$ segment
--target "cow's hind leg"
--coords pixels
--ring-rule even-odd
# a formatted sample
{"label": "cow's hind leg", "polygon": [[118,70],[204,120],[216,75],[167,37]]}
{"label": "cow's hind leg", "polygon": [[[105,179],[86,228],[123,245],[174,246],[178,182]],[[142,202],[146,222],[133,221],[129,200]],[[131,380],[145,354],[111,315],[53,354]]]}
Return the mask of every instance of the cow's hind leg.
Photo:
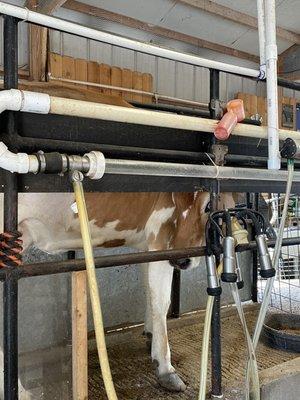
{"label": "cow's hind leg", "polygon": [[145,316],[144,325],[144,335],[145,335],[147,339],[146,344],[147,342],[147,347],[150,351],[151,353],[151,345],[152,339],[153,333],[152,335],[153,330],[152,325],[152,315],[150,299],[149,277],[149,265],[150,264],[146,263],[141,266],[143,273],[143,287],[145,292],[146,304]]}
{"label": "cow's hind leg", "polygon": [[175,369],[171,364],[170,348],[169,347],[167,331],[167,313],[169,308],[173,273],[173,269],[167,261],[163,261],[159,262],[149,263],[149,269],[148,274],[151,312],[152,316],[152,335],[153,333],[151,354],[153,362],[156,364],[159,383],[168,390],[175,391],[184,391],[186,386],[179,376],[175,373]]}

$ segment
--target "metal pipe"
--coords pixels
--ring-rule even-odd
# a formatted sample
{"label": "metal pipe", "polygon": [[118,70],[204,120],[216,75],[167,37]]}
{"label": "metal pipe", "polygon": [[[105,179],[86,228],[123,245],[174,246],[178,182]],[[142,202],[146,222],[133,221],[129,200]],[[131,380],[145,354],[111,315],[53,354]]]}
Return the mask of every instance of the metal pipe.
{"label": "metal pipe", "polygon": [[[220,309],[221,299],[219,293],[218,295],[214,296],[211,323],[211,388],[212,398],[215,396],[222,396],[222,373],[221,368],[222,364],[221,357],[221,328]],[[212,106],[215,101],[219,100],[220,92],[220,85],[219,80],[220,76],[219,71],[212,69],[210,71],[210,116],[213,120],[217,118],[216,111]],[[220,182],[216,179],[211,182],[210,191],[210,205],[211,211],[216,211],[218,208],[218,199],[220,191]],[[213,135],[211,138],[211,148],[216,143],[216,139]],[[217,255],[215,260],[218,268],[221,258]]]}
{"label": "metal pipe", "polygon": [[147,43],[137,41],[90,28],[74,23],[58,18],[42,14],[23,8],[0,2],[0,13],[10,15],[25,21],[66,32],[98,41],[156,56],[166,58],[172,60],[194,65],[210,68],[214,68],[226,72],[231,72],[246,76],[257,77],[260,73],[256,70],[252,69],[201,58],[194,55],[182,53],[169,49]]}
{"label": "metal pipe", "polygon": [[199,102],[165,95],[159,94],[155,92],[151,92],[123,87],[91,82],[78,80],[54,77],[48,72],[48,76],[50,80],[63,82],[75,84],[81,84],[87,86],[102,88],[106,89],[115,90],[121,91],[127,93],[133,93],[142,95],[152,97],[157,100],[161,99],[162,100],[166,100],[170,101],[177,102],[200,108],[208,108],[208,103]]}
{"label": "metal pipe", "polygon": [[[95,262],[96,268],[107,268],[112,267],[132,265],[165,260],[176,260],[182,258],[187,258],[204,256],[206,248],[204,247],[199,247],[171,250],[151,251],[118,255],[110,255],[98,257],[95,258]],[[50,262],[45,262],[23,265],[16,270],[17,278],[26,278],[56,274],[80,271],[85,270],[85,263],[84,259],[77,259],[75,260],[69,260]],[[255,241],[252,241],[248,244],[241,244],[236,247],[236,252],[243,252],[256,249],[257,245]],[[300,237],[292,238],[283,239],[283,246],[300,245]],[[0,269],[0,280],[5,280],[9,269],[7,267]],[[275,240],[269,240],[267,243],[268,247],[275,247]]]}
{"label": "metal pipe", "polygon": [[[3,341],[4,363],[4,400],[18,400],[18,280],[15,268],[6,268],[3,289]],[[5,89],[17,88],[18,84],[18,20],[11,16],[4,16],[4,85]],[[18,186],[17,175],[6,171],[5,175],[4,198],[4,231],[17,231],[18,197]],[[16,131],[14,111],[10,111],[8,115],[7,134],[13,138]]]}
{"label": "metal pipe", "polygon": [[[106,159],[106,174],[115,174],[155,176],[160,176],[200,178],[206,178],[222,180],[226,179],[243,180],[258,180],[279,182],[277,181],[285,182],[287,178],[287,171],[280,171],[252,168],[246,168],[230,167],[203,165],[194,165],[174,163],[154,162],[149,161],[145,162],[141,161],[126,160]],[[294,175],[294,182],[300,182],[300,172],[296,172]]]}

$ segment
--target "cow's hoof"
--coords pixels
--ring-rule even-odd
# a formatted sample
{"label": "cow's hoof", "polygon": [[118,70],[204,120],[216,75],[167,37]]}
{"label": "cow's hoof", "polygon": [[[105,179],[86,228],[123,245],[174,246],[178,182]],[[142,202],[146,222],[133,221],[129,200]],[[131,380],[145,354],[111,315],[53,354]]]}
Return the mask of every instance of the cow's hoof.
{"label": "cow's hoof", "polygon": [[183,392],[187,389],[185,384],[179,376],[174,372],[171,373],[169,373],[162,375],[158,376],[158,380],[160,385],[166,389],[170,391],[177,392]]}

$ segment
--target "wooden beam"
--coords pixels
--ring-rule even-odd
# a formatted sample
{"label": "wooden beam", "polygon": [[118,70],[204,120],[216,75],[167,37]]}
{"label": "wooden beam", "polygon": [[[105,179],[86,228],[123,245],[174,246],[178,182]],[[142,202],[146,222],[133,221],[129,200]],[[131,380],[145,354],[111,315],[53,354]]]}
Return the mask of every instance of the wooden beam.
{"label": "wooden beam", "polygon": [[[30,24],[29,27],[29,62],[30,80],[39,81],[45,81],[46,79],[47,51],[48,41],[48,28],[40,27],[36,25]],[[30,9],[36,11],[48,14],[52,13],[60,7],[66,0],[47,0],[42,3],[37,0],[27,0],[25,6]]]}
{"label": "wooden beam", "polygon": [[126,16],[112,12],[106,10],[73,0],[67,0],[63,7],[70,10],[79,12],[123,25],[129,27],[145,31],[152,34],[193,45],[197,47],[209,49],[220,53],[254,62],[259,64],[259,57],[248,53],[231,48],[199,38],[161,27],[157,26],[153,26],[145,22]]}
{"label": "wooden beam", "polygon": [[[179,0],[177,1],[186,5],[191,6],[198,9],[228,20],[232,21],[239,24],[244,25],[256,30],[258,25],[257,18],[253,17],[249,15],[219,4],[209,0]],[[277,36],[285,40],[289,41],[293,43],[300,44],[300,35],[294,32],[285,29],[277,26]]]}
{"label": "wooden beam", "polygon": [[67,0],[46,0],[40,4],[37,9],[37,11],[42,13],[51,15],[53,13],[63,5],[66,1]]}

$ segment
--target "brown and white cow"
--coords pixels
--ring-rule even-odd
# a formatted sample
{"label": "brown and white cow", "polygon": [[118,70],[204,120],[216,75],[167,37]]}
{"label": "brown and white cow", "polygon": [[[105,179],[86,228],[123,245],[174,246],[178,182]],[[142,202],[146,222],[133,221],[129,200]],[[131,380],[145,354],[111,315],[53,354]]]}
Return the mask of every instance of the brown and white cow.
{"label": "brown and white cow", "polygon": [[[144,250],[159,250],[199,246],[204,244],[204,231],[206,220],[205,210],[209,201],[209,192],[181,193],[152,193],[86,193],[86,200],[93,242],[94,246],[108,247],[127,246]],[[42,194],[19,194],[19,230],[23,233],[24,250],[32,245],[48,253],[53,254],[82,248],[82,244],[79,223],[73,194],[46,193]],[[157,374],[159,382],[165,388],[175,391],[183,391],[186,387],[172,366],[168,341],[166,320],[170,299],[173,268],[168,261],[151,262],[145,268],[145,279],[147,286],[147,304],[145,318],[145,332],[152,336],[151,357],[157,368]],[[220,195],[220,208],[233,206],[234,202],[231,194]],[[178,260],[178,264],[184,268],[198,266],[199,258],[194,258],[190,260]]]}

